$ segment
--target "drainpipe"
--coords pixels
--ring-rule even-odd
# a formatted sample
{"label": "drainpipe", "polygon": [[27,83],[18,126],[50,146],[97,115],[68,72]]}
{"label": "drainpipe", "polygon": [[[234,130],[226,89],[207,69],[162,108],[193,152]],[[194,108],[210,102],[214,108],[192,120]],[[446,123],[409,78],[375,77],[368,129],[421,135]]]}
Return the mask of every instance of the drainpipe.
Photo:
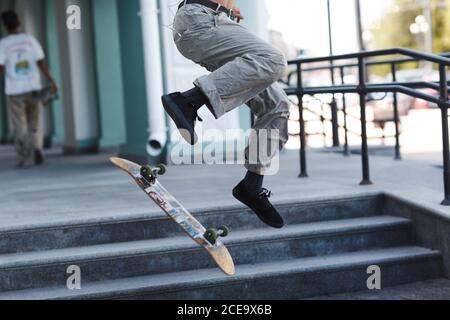
{"label": "drainpipe", "polygon": [[159,26],[159,13],[157,4],[157,0],[140,0],[142,28],[146,85],[146,90],[148,114],[149,136],[147,146],[147,153],[152,157],[157,157],[161,156],[167,141],[167,130],[165,113],[161,103],[161,97],[164,91],[163,86],[161,54]]}

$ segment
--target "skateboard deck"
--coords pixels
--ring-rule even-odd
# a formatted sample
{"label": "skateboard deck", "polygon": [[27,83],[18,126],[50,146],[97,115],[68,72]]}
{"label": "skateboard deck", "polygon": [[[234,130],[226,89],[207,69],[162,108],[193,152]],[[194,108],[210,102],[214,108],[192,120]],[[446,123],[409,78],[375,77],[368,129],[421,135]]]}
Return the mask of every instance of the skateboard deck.
{"label": "skateboard deck", "polygon": [[158,180],[155,173],[150,179],[143,176],[141,171],[143,167],[137,164],[127,160],[118,158],[110,158],[111,162],[116,166],[130,175],[144,192],[191,238],[199,245],[205,249],[218,266],[225,274],[230,276],[235,274],[235,269],[233,260],[228,250],[219,238],[214,241],[207,240],[206,234],[208,230],[183,207],[161,184]]}

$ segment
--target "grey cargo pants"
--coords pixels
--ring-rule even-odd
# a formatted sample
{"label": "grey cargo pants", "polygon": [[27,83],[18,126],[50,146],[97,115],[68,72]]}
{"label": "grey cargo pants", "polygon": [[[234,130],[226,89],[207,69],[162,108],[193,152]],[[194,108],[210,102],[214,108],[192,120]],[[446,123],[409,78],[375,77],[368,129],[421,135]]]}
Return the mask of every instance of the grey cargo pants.
{"label": "grey cargo pants", "polygon": [[[175,43],[181,54],[187,58],[211,71],[209,75],[198,78],[194,83],[209,99],[210,103],[209,108],[216,118],[246,103],[257,118],[254,127],[255,131],[250,137],[249,146],[245,151],[246,168],[250,171],[263,175],[267,172],[273,158],[284,146],[288,139],[289,100],[283,90],[276,82],[282,77],[287,65],[284,55],[270,45],[254,35],[241,25],[229,19],[224,13],[220,13],[199,4],[188,4],[179,9],[175,17],[173,34]],[[258,147],[269,151],[263,156],[254,154]],[[258,134],[266,129],[264,134]]]}

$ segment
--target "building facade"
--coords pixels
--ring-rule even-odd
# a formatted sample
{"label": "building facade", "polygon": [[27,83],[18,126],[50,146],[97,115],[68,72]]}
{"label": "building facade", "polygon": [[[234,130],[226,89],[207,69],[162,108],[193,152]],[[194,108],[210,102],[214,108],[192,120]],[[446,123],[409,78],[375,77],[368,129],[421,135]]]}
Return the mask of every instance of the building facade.
{"label": "building facade", "polygon": [[[179,1],[175,0],[0,0],[0,10],[15,9],[21,17],[24,31],[35,36],[43,44],[50,67],[61,89],[60,99],[44,110],[42,115],[45,128],[45,146],[60,145],[66,154],[96,152],[103,147],[118,147],[121,155],[132,159],[156,161],[165,160],[171,148],[178,140],[174,126],[168,120],[159,101],[163,93],[190,88],[194,79],[206,71],[183,58],[177,51],[173,43],[171,25]],[[239,0],[239,4],[246,16],[245,25],[259,36],[268,39],[264,1]],[[250,112],[244,107],[215,122],[204,110],[205,120],[202,128],[237,129],[246,129],[250,127]],[[12,137],[3,89],[0,98],[0,141],[6,144]],[[67,22],[73,13],[72,7],[80,8],[80,29],[68,29]]]}

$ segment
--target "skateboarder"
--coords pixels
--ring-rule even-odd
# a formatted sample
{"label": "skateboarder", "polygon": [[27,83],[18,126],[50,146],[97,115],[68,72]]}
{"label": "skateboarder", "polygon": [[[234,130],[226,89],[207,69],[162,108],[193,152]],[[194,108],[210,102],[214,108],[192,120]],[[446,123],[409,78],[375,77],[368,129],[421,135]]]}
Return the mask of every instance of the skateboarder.
{"label": "skateboarder", "polygon": [[5,74],[6,82],[6,86],[5,90],[7,98],[7,102],[12,122],[15,135],[15,146],[17,154],[17,167],[23,167],[28,159],[33,155],[35,165],[41,165],[44,160],[42,149],[43,140],[40,119],[41,104],[39,100],[39,93],[42,88],[39,71],[40,69],[51,85],[53,93],[56,94],[58,89],[52,77],[44,60],[44,53],[42,48],[38,41],[33,37],[20,32],[20,21],[18,15],[12,11],[6,11],[1,14],[1,19],[7,31],[8,35],[4,38],[0,40],[0,77]]}
{"label": "skateboarder", "polygon": [[[235,7],[235,0],[185,0],[180,3],[174,22],[174,40],[178,49],[182,55],[209,70],[210,74],[196,79],[191,90],[182,93],[178,92],[163,96],[162,101],[166,111],[175,123],[184,139],[193,146],[198,140],[194,129],[198,117],[197,112],[204,104],[216,118],[246,103],[257,118],[254,127],[256,131],[268,130],[265,142],[258,137],[250,139],[250,144],[245,153],[247,173],[244,179],[233,190],[233,196],[253,210],[262,221],[275,228],[282,228],[284,224],[283,219],[269,201],[271,193],[262,187],[264,177],[270,165],[270,161],[288,140],[289,99],[277,83],[285,71],[287,63],[282,53],[251,33],[238,23],[243,19],[240,9]],[[275,144],[277,150],[270,151],[269,160],[264,160],[252,154],[252,150],[256,150],[251,145],[256,143],[268,146]],[[250,159],[257,159],[256,163]]]}

